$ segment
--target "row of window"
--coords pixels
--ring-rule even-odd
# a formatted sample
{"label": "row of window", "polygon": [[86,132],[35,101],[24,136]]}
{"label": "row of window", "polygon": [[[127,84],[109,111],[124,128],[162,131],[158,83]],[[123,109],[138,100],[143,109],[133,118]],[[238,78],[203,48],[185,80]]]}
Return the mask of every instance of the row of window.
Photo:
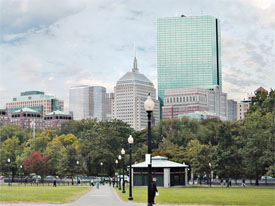
{"label": "row of window", "polygon": [[[39,118],[42,116],[39,114],[23,114],[23,117],[34,117]],[[21,117],[20,116],[20,114],[15,114],[10,117],[15,118]]]}
{"label": "row of window", "polygon": [[180,97],[173,97],[165,98],[165,103],[176,103],[189,102],[193,102],[198,101],[206,103],[207,102],[207,98],[203,96],[184,96]]}

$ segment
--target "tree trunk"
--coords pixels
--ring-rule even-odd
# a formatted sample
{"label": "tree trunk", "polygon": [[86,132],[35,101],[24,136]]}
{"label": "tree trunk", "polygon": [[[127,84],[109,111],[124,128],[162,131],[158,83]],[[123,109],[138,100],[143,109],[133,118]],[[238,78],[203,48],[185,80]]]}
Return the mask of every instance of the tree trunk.
{"label": "tree trunk", "polygon": [[71,177],[72,183],[72,185],[74,185],[73,176]]}

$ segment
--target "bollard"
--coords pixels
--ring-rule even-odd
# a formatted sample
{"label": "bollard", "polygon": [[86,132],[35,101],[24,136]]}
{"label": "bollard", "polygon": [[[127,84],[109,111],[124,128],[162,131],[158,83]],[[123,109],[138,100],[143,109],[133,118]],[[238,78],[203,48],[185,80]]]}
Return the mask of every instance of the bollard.
{"label": "bollard", "polygon": [[99,182],[97,182],[96,185],[97,189],[99,189]]}

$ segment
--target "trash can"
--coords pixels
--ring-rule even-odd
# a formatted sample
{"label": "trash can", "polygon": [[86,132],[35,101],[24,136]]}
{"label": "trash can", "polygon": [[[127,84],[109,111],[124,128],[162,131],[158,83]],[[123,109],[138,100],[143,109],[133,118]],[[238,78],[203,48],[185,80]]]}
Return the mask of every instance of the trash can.
{"label": "trash can", "polygon": [[99,185],[100,185],[98,181],[96,183],[96,188],[99,189]]}

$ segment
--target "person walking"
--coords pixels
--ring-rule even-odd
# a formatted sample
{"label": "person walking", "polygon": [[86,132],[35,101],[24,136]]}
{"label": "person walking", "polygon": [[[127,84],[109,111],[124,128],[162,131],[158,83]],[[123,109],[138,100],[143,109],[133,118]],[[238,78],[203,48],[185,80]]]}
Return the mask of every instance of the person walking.
{"label": "person walking", "polygon": [[115,177],[112,178],[113,187],[115,187]]}
{"label": "person walking", "polygon": [[246,187],[245,180],[244,178],[242,181],[242,187]]}
{"label": "person walking", "polygon": [[156,187],[157,178],[155,177],[153,178],[152,189],[152,195],[151,193],[152,197],[152,203],[155,204],[156,204],[155,201],[155,197],[157,192],[158,194],[157,185]]}
{"label": "person walking", "polygon": [[53,183],[53,187],[56,187],[56,180],[54,179]]}
{"label": "person walking", "polygon": [[111,187],[112,184],[111,177],[109,177],[109,186]]}
{"label": "person walking", "polygon": [[92,178],[90,181],[90,186],[94,186],[94,180]]}
{"label": "person walking", "polygon": [[226,187],[229,187],[229,178],[227,178],[226,181]]}
{"label": "person walking", "polygon": [[222,177],[221,179],[221,185],[223,188],[224,185],[224,181]]}

